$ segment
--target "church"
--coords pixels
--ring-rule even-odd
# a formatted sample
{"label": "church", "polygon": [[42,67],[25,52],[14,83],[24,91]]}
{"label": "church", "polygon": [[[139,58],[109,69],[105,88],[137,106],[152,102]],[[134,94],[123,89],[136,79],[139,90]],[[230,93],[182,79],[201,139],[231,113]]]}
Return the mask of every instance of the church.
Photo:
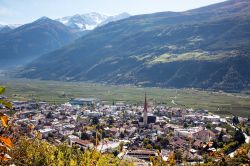
{"label": "church", "polygon": [[149,115],[148,112],[148,106],[146,92],[145,94],[144,108],[143,110],[142,117],[140,117],[139,122],[139,126],[142,127],[149,127],[154,124],[155,124],[156,120],[156,116],[152,115]]}

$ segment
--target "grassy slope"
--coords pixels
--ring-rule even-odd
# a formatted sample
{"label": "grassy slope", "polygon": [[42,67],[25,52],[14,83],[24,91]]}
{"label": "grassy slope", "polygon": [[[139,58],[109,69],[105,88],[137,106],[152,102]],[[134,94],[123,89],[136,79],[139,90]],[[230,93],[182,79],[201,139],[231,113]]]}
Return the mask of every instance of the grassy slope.
{"label": "grassy slope", "polygon": [[209,55],[205,52],[189,52],[181,54],[168,54],[170,53],[163,54],[157,57],[156,57],[151,61],[148,63],[165,63],[177,61],[195,60],[203,60],[207,61],[212,60],[216,60],[221,59],[227,57],[231,57],[235,56],[235,53],[233,51],[229,52],[220,53],[213,55]]}
{"label": "grassy slope", "polygon": [[250,100],[249,96],[245,96],[241,94],[228,94],[215,92],[201,91],[193,89],[172,89],[150,88],[142,88],[127,86],[117,86],[97,84],[87,83],[62,82],[50,81],[26,80],[20,80],[0,79],[0,85],[3,85],[7,87],[6,95],[11,99],[16,99],[20,100],[33,99],[46,101],[50,102],[61,103],[68,101],[71,97],[95,97],[106,101],[110,103],[114,100],[117,101],[124,101],[128,103],[142,103],[143,99],[144,93],[147,92],[149,100],[152,102],[164,103],[170,106],[177,106],[172,104],[173,99],[177,105],[181,107],[200,108],[207,109],[210,111],[214,112],[219,110],[221,114],[225,114],[225,111],[229,111],[234,113],[245,117],[250,116]]}

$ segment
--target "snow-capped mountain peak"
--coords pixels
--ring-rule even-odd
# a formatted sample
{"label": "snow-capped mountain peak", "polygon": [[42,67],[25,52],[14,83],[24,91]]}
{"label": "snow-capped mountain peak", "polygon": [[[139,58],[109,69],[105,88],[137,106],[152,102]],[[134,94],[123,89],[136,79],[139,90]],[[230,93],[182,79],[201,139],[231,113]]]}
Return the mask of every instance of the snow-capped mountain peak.
{"label": "snow-capped mountain peak", "polygon": [[106,24],[106,23],[129,17],[130,15],[126,13],[126,15],[122,14],[123,15],[121,18],[121,14],[120,14],[116,16],[110,16],[94,12],[90,12],[92,13],[81,14],[83,15],[78,14],[57,19],[57,21],[59,21],[72,29],[72,30],[77,31],[81,31],[92,30],[98,26]]}

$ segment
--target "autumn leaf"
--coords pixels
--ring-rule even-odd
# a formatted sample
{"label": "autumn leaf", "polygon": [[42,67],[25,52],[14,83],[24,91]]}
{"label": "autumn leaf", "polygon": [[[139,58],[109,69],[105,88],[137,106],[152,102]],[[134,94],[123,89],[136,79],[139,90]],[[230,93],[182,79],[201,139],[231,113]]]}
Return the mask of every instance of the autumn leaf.
{"label": "autumn leaf", "polygon": [[8,127],[8,117],[6,115],[2,115],[4,116],[1,116],[2,124],[6,127]]}
{"label": "autumn leaf", "polygon": [[0,87],[0,94],[3,94],[5,92],[5,88],[4,87]]}
{"label": "autumn leaf", "polygon": [[13,147],[14,146],[11,140],[9,139],[11,138],[5,137],[1,137],[0,135],[0,140],[6,145],[9,147]]}
{"label": "autumn leaf", "polygon": [[12,109],[12,104],[9,102],[4,100],[0,100],[0,104],[4,105],[6,108],[11,109]]}
{"label": "autumn leaf", "polygon": [[7,154],[0,154],[0,157],[1,161],[7,161],[12,158]]}

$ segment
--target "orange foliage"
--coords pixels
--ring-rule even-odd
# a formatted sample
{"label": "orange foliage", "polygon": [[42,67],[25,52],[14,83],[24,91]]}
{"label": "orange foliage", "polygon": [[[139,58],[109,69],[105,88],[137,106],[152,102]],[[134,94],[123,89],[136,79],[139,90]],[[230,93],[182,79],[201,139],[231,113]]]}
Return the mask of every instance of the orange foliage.
{"label": "orange foliage", "polygon": [[4,116],[1,116],[1,120],[3,125],[6,127],[8,127],[8,117],[6,115],[2,115]]}
{"label": "orange foliage", "polygon": [[[12,127],[8,127],[8,123],[9,119],[8,118],[4,113],[0,112],[0,115],[2,123],[5,128],[4,129],[1,125],[1,129],[3,129],[3,131],[4,132],[0,135],[0,161],[6,161],[10,159],[11,158],[7,153],[8,150],[14,146],[10,138],[6,135],[3,136],[3,133],[6,134],[7,132],[10,136],[11,128]],[[4,100],[1,99],[0,102],[0,104],[4,105],[6,109],[12,109],[12,105],[11,102]],[[5,88],[4,87],[0,87],[0,94],[1,94],[5,92]]]}
{"label": "orange foliage", "polygon": [[8,161],[10,158],[10,156],[6,154],[0,154],[0,157],[1,161]]}
{"label": "orange foliage", "polygon": [[4,137],[0,136],[0,140],[6,145],[11,148],[12,147],[14,146],[10,138],[6,137]]}

